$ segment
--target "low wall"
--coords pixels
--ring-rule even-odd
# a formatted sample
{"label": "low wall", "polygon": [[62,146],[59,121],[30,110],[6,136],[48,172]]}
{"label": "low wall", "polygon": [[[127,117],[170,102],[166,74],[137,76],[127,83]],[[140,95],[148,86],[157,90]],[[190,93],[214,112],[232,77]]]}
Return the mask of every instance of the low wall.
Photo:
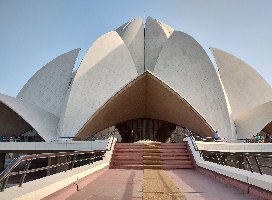
{"label": "low wall", "polygon": [[215,151],[230,152],[272,152],[272,143],[236,143],[218,142],[210,142],[196,141],[196,143],[198,147],[199,150]]}
{"label": "low wall", "polygon": [[[5,189],[5,191],[0,193],[0,200],[14,199],[19,200],[36,200],[41,199],[62,189],[70,185],[75,183],[79,180],[104,168],[108,166],[110,161],[113,149],[113,147],[111,150],[106,152],[104,159],[100,161],[98,161],[91,165],[87,165],[63,172],[59,173],[39,179],[30,182],[24,183],[22,187],[16,186],[9,188]],[[113,145],[116,141],[115,139]]]}
{"label": "low wall", "polygon": [[108,138],[104,140],[88,141],[70,141],[50,142],[0,142],[0,151],[3,152],[12,152],[17,151],[15,152],[34,151],[66,151],[73,150],[82,151],[87,150],[85,151],[98,150],[105,150],[108,142]]}
{"label": "low wall", "polygon": [[262,198],[267,199],[272,199],[272,176],[263,174],[263,175],[256,173],[252,173],[249,171],[244,170],[232,167],[220,165],[212,162],[204,161],[199,152],[195,150],[191,140],[188,140],[188,145],[194,158],[197,170],[200,172],[218,180],[232,186],[236,187],[241,190]]}

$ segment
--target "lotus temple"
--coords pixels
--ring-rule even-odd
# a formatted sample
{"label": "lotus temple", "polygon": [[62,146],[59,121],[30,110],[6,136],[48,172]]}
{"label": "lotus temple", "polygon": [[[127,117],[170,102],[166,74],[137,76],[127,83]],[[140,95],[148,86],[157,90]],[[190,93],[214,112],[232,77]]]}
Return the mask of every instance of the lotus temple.
{"label": "lotus temple", "polygon": [[[1,167],[3,171],[7,154],[62,152],[85,150],[92,144],[91,150],[105,150],[104,144],[109,146],[108,138],[112,138],[113,131],[117,140],[112,139],[116,144],[113,153],[120,153],[131,144],[140,150],[146,141],[160,143],[160,149],[161,155],[171,149],[170,144],[177,144],[191,134],[204,138],[213,138],[214,132],[218,132],[223,142],[198,142],[198,148],[203,150],[228,151],[219,144],[232,145],[234,151],[261,152],[272,152],[272,146],[260,146],[263,144],[254,144],[255,146],[242,146],[251,144],[242,143],[247,139],[251,139],[258,133],[272,134],[272,88],[257,71],[236,56],[224,51],[213,47],[209,49],[216,61],[215,65],[202,46],[191,36],[186,33],[174,29],[170,26],[156,19],[148,17],[145,21],[138,17],[99,37],[90,47],[81,61],[78,69],[74,66],[80,49],[75,49],[61,55],[46,64],[32,76],[22,88],[16,97],[0,94],[0,141]],[[192,152],[195,162],[201,169],[210,170],[215,166],[204,167],[204,161],[199,161],[191,147],[186,145]],[[160,168],[172,169],[175,164],[173,157],[172,164],[165,164],[166,160],[160,161]],[[267,188],[272,181],[263,183],[258,182],[254,187],[259,187],[267,191],[271,191]],[[107,165],[116,170],[121,162],[116,160]],[[216,168],[213,172],[227,176],[228,173],[218,172]],[[238,176],[233,171],[230,179]],[[48,164],[53,162],[53,158],[48,159]],[[137,168],[135,160],[132,168]],[[254,185],[254,181],[246,184]],[[150,168],[155,168],[151,163]],[[264,174],[260,180],[264,180]]]}

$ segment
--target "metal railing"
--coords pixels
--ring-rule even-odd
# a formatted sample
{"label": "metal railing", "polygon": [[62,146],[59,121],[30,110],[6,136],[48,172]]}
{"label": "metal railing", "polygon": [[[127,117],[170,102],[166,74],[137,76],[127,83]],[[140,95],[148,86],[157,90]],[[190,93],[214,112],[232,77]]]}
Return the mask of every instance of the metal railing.
{"label": "metal railing", "polygon": [[[112,149],[115,139],[115,130],[109,136],[108,142],[106,150],[84,151],[63,152],[57,153],[38,154],[32,155],[26,155],[18,157],[13,159],[11,163],[0,175],[0,191],[3,192],[7,186],[10,177],[14,177],[17,176],[16,180],[20,182],[16,182],[20,188],[26,179],[26,176],[36,172],[36,173],[43,172],[46,170],[47,174],[40,176],[35,176],[35,179],[31,178],[28,180],[33,180],[44,177],[48,175],[48,171],[55,169],[55,172],[49,172],[49,176],[50,175],[64,171],[70,170],[77,167],[83,166],[89,164],[89,165],[96,161],[101,160],[104,158],[106,152]],[[41,161],[46,166],[38,166],[40,167],[30,166],[37,160]],[[49,158],[51,162],[52,158],[56,163],[55,164],[49,163]],[[63,161],[62,163],[61,158]]]}
{"label": "metal railing", "polygon": [[[89,164],[91,164],[96,161],[102,160],[104,156],[106,151],[102,150],[100,151],[80,151],[72,152],[54,153],[46,154],[26,155],[14,158],[10,165],[0,174],[0,186],[1,184],[0,192],[4,191],[7,186],[9,179],[13,176],[17,176],[15,184],[18,184],[18,179],[20,188],[25,181],[27,175],[34,173],[41,172],[47,170],[51,170],[55,169],[56,173],[60,173],[58,172],[70,170],[77,167]],[[36,167],[30,165],[36,161],[39,161],[40,164],[42,160],[42,166]],[[30,177],[29,181],[30,180],[34,180],[38,178],[41,178],[40,175],[36,176],[34,177]],[[56,164],[51,164],[48,160],[53,158]],[[49,175],[43,173],[42,177]]]}
{"label": "metal railing", "polygon": [[251,173],[255,172],[260,174],[262,175],[263,174],[272,175],[272,154],[264,155],[259,153],[253,154],[255,153],[249,153],[237,152],[233,153],[231,152],[209,151],[203,150],[199,150],[195,141],[196,141],[195,138],[192,134],[188,136],[191,140],[195,151],[198,151],[203,159],[203,160],[215,163],[222,165],[239,168],[245,170],[251,171]]}

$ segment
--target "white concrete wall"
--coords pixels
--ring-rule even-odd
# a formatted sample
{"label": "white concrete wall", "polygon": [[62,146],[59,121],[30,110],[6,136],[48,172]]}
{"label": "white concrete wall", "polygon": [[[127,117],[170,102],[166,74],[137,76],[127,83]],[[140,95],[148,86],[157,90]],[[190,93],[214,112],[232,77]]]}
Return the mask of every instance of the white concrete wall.
{"label": "white concrete wall", "polygon": [[138,74],[139,74],[143,73],[144,69],[144,28],[142,19],[139,17],[134,20],[124,26],[124,25],[120,27],[116,30],[127,46],[130,52],[135,64]]}
{"label": "white concrete wall", "polygon": [[66,96],[71,78],[72,74],[73,67],[80,49],[75,49],[58,57],[51,61],[34,74],[28,81],[24,86],[19,93],[16,98],[23,100],[29,103],[37,106],[57,116],[60,116],[61,109],[62,107],[62,103]]}
{"label": "white concrete wall", "polygon": [[212,162],[204,161],[202,157],[200,155],[199,151],[195,151],[191,140],[189,138],[188,142],[189,148],[190,148],[196,162],[196,165],[203,168],[226,176],[235,179],[261,188],[272,192],[272,176],[263,174],[263,175],[256,173],[252,173],[249,171],[236,168],[217,164]]}
{"label": "white concrete wall", "polygon": [[73,82],[65,113],[61,118],[59,126],[59,132],[61,136],[74,136],[84,125],[93,114],[107,101],[124,86],[138,75],[131,55],[126,45],[117,32],[113,31],[103,35],[95,41],[86,54],[80,65]]}
{"label": "white concrete wall", "polygon": [[19,99],[14,98],[6,95],[0,94],[0,102],[4,103],[6,105],[10,108],[21,117],[38,132],[39,135],[46,141],[50,141],[52,137],[56,137],[57,123],[58,125],[59,118],[56,116],[44,110],[39,107],[32,105]]}
{"label": "white concrete wall", "polygon": [[221,50],[214,48],[210,48],[215,58],[217,65],[219,69],[220,76],[229,99],[232,111],[232,114],[234,119],[240,115],[244,112],[249,110],[255,107],[268,102],[272,100],[272,89],[266,81],[252,68],[247,64],[238,58],[228,53]]}
{"label": "white concrete wall", "polygon": [[[237,116],[235,121],[237,132],[237,137],[241,139],[245,139],[246,138],[250,139],[251,138],[262,130],[266,125],[272,121],[272,101],[269,102],[264,104],[263,104],[252,109],[244,112],[241,115]],[[272,147],[271,150],[272,152]]]}
{"label": "white concrete wall", "polygon": [[197,147],[198,145],[199,150],[215,151],[230,152],[271,152],[272,150],[272,143],[261,143],[263,144],[255,143],[236,143],[218,142],[208,142],[196,141]]}
{"label": "white concrete wall", "polygon": [[0,151],[15,151],[13,150],[20,151],[68,151],[72,151],[76,150],[81,151],[102,150],[105,150],[107,145],[108,139],[104,139],[106,140],[85,141],[71,141],[45,142],[0,142]]}
{"label": "white concrete wall", "polygon": [[[8,188],[3,192],[2,192],[0,196],[0,200],[14,199],[19,200],[36,200],[41,199],[71,184],[72,184],[81,179],[108,166],[110,161],[113,149],[113,148],[109,151],[107,151],[104,160],[98,161],[91,165],[87,165],[63,172],[32,181],[23,184],[22,187],[16,186]],[[114,145],[116,141],[114,138]]]}
{"label": "white concrete wall", "polygon": [[218,131],[221,137],[227,137],[229,142],[235,139],[235,134],[231,131],[230,120],[225,99],[221,85],[216,72],[208,56],[202,47],[190,36],[182,32],[174,31],[167,41],[161,52],[154,70],[154,74],[164,81],[189,103],[210,125],[213,129]]}
{"label": "white concrete wall", "polygon": [[160,53],[162,49],[166,42],[169,35],[166,35],[168,31],[156,20],[150,17],[146,18],[145,29],[145,69],[150,71],[153,72],[155,66]]}

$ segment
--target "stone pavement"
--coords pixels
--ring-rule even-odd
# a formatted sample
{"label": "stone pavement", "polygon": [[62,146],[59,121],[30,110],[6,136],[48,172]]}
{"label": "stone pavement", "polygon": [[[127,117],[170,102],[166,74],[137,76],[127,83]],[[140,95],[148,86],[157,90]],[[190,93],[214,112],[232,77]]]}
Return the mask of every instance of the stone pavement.
{"label": "stone pavement", "polygon": [[168,170],[164,172],[174,181],[174,182],[184,196],[189,200],[252,200],[256,198],[249,194],[241,191],[237,189],[233,188],[211,178],[200,173],[195,170]]}
{"label": "stone pavement", "polygon": [[145,169],[144,172],[143,194],[143,200],[173,200],[171,199],[180,200],[186,200],[185,196],[180,192],[179,188],[177,188],[175,184],[171,179],[171,178],[167,176],[164,170],[159,170]]}
{"label": "stone pavement", "polygon": [[81,190],[77,192],[68,199],[71,200],[85,200],[89,199],[94,200],[130,200],[128,199],[138,200],[142,199],[143,194],[142,193],[143,170],[136,170],[114,169],[110,169],[104,173],[95,180],[89,184]]}
{"label": "stone pavement", "polygon": [[195,170],[186,169],[180,170],[152,170],[148,169],[148,171],[139,170],[109,169],[95,180],[79,191],[67,199],[72,200],[76,199],[79,200],[88,200],[86,199],[95,200],[135,200],[141,199],[148,200],[169,199],[178,200],[182,199],[193,200],[250,200],[257,199],[250,195],[242,192],[201,174]]}

